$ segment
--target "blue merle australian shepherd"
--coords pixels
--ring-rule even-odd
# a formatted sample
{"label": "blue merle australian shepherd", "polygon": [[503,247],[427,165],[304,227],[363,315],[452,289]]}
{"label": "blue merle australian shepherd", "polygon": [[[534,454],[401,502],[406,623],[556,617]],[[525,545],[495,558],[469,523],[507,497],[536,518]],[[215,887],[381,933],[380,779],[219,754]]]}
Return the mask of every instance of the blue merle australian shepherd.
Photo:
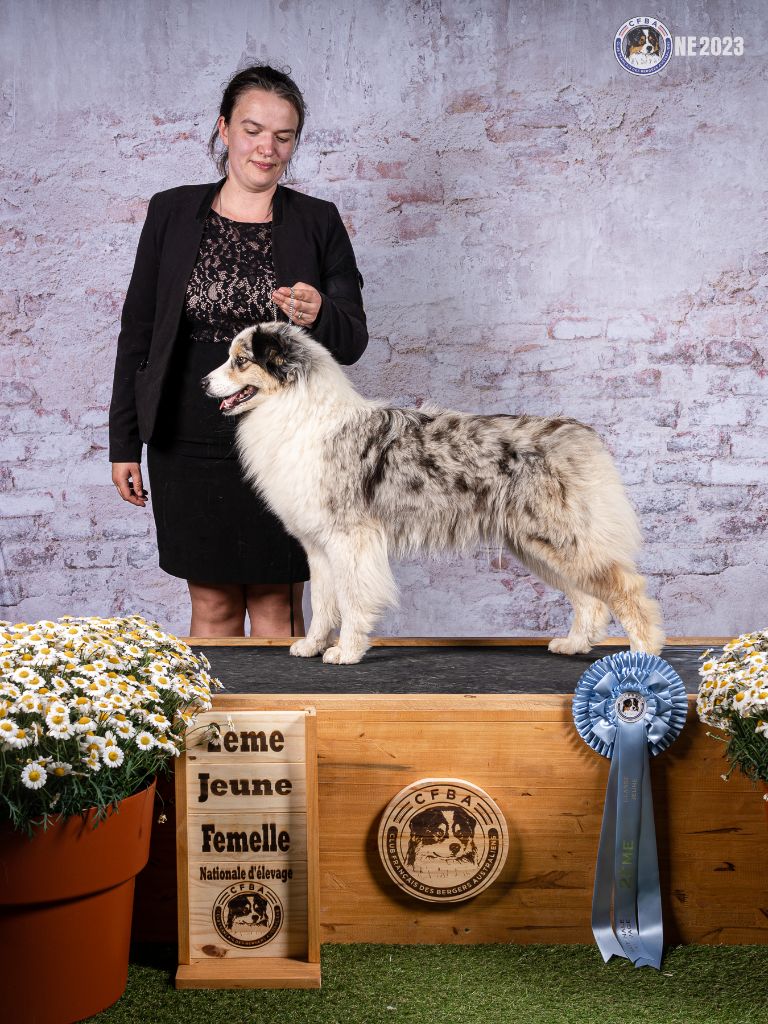
{"label": "blue merle australian shepherd", "polygon": [[504,415],[475,415],[429,408],[400,410],[360,396],[328,351],[298,327],[276,321],[243,330],[232,342],[228,360],[202,382],[227,416],[238,416],[237,444],[247,477],[307,552],[311,577],[312,622],[306,637],[292,644],[291,654],[341,664],[358,663],[366,651],[377,616],[397,599],[389,554],[472,549],[480,543],[506,548],[542,580],[564,592],[575,608],[569,635],[551,640],[550,651],[566,654],[586,652],[605,635],[612,612],[627,632],[632,649],[658,653],[663,641],[658,605],[648,597],[633,560],[640,541],[637,522],[614,464],[594,430],[574,420]]}

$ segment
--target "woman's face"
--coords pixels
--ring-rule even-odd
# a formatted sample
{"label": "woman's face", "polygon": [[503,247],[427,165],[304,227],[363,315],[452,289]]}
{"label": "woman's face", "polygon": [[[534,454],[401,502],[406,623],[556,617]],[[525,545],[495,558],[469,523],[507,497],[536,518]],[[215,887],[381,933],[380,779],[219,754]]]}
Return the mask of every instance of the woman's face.
{"label": "woman's face", "polygon": [[228,147],[229,165],[229,176],[246,190],[256,192],[267,191],[275,187],[286,168],[295,147],[298,115],[291,103],[271,92],[253,88],[242,94],[235,103],[228,125],[220,115],[218,125],[221,140]]}

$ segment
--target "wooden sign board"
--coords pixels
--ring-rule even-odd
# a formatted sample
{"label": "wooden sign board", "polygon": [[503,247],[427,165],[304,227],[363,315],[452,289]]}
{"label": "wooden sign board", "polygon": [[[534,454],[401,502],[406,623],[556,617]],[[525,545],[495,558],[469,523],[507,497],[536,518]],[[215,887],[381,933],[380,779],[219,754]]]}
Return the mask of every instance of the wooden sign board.
{"label": "wooden sign board", "polygon": [[319,900],[317,797],[316,719],[313,707],[298,711],[213,711],[200,715],[187,735],[187,750],[176,770],[179,960],[176,982],[178,988],[248,987],[259,988],[320,987]]}

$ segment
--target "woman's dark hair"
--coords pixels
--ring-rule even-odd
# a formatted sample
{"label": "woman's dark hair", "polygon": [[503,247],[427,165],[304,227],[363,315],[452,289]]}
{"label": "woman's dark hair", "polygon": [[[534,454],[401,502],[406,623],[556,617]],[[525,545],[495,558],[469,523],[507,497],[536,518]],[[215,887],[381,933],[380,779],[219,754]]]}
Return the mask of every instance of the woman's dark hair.
{"label": "woman's dark hair", "polygon": [[[235,105],[242,94],[254,88],[273,93],[290,103],[296,111],[298,118],[294,149],[298,145],[307,112],[305,101],[299,88],[287,73],[266,65],[253,65],[238,71],[226,85],[222,97],[219,114],[229,124]],[[228,152],[226,148],[217,154],[216,144],[219,137],[218,126],[215,126],[209,140],[208,151],[220,174],[226,177],[228,166]]]}

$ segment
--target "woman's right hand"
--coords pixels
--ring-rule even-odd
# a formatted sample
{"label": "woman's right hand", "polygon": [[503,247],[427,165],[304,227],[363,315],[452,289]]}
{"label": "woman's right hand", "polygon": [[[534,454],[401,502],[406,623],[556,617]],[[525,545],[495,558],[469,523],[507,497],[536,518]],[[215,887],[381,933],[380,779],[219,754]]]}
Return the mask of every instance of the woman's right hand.
{"label": "woman's right hand", "polygon": [[135,462],[114,462],[112,466],[112,479],[122,499],[136,506],[145,507],[148,494],[143,488],[140,464]]}

